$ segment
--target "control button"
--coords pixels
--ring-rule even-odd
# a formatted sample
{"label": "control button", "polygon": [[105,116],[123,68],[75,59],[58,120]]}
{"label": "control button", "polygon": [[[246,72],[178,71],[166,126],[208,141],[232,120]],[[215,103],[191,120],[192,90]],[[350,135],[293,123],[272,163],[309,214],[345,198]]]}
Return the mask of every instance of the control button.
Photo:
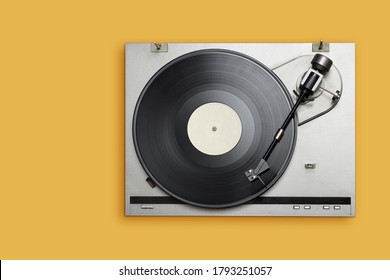
{"label": "control button", "polygon": [[299,210],[300,208],[300,206],[298,205],[294,205],[293,208],[295,210]]}
{"label": "control button", "polygon": [[310,205],[306,205],[305,204],[304,209],[311,209],[311,206]]}
{"label": "control button", "polygon": [[323,209],[326,210],[330,210],[330,206],[323,206]]}
{"label": "control button", "polygon": [[154,206],[152,205],[141,205],[141,209],[154,209]]}
{"label": "control button", "polygon": [[304,164],[305,169],[315,169],[316,167],[316,163],[308,163]]}
{"label": "control button", "polygon": [[335,211],[336,210],[340,210],[341,208],[341,206],[334,206]]}

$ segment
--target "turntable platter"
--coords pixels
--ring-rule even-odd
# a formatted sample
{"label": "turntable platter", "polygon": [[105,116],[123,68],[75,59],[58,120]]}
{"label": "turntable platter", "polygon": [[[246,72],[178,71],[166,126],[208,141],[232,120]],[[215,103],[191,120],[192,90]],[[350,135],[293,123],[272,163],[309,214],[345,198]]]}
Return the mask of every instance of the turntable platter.
{"label": "turntable platter", "polygon": [[252,183],[248,181],[244,173],[248,169],[256,166],[292,106],[290,94],[276,75],[264,65],[252,58],[240,53],[226,50],[208,49],[186,54],[173,60],[160,69],[150,80],[141,93],[134,112],[133,125],[134,142],[137,154],[142,165],[147,174],[158,186],[169,194],[184,202],[199,206],[215,208],[234,206],[249,201],[269,189],[281,176],[289,163],[295,146],[296,132],[296,124],[294,120],[285,132],[283,140],[275,149],[267,164],[278,175],[265,186],[258,180]]}

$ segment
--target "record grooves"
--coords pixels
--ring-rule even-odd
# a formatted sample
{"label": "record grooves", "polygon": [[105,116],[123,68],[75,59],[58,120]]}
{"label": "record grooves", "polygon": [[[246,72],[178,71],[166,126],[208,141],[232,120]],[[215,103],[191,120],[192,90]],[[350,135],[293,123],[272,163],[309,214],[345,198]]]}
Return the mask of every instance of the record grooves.
{"label": "record grooves", "polygon": [[[227,50],[208,49],[185,54],[168,63],[157,72],[145,86],[138,100],[134,114],[133,125],[134,142],[137,154],[144,169],[160,188],[181,201],[195,205],[214,208],[234,206],[251,200],[271,187],[284,172],[292,156],[296,138],[296,123],[294,119],[286,131],[283,140],[276,148],[268,163],[271,169],[277,172],[277,177],[265,187],[260,181],[249,183],[243,172],[256,165],[272,140],[275,133],[292,107],[292,101],[289,93],[277,76],[265,66],[252,58],[240,53]],[[234,110],[239,117],[242,125],[242,134],[236,146],[226,153],[214,156],[203,153],[196,149],[189,139],[187,127],[191,114],[202,105],[213,102],[225,104]]]}

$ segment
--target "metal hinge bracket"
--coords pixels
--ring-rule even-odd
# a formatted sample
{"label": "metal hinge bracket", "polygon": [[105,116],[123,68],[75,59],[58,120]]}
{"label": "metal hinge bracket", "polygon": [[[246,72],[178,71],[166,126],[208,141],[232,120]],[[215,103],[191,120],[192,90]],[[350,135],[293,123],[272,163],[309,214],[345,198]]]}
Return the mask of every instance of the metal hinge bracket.
{"label": "metal hinge bracket", "polygon": [[151,52],[168,52],[168,43],[164,43],[155,42],[151,43]]}
{"label": "metal hinge bracket", "polygon": [[313,43],[312,46],[312,51],[315,52],[329,52],[330,50],[330,46],[328,42],[325,42],[321,41],[317,43]]}

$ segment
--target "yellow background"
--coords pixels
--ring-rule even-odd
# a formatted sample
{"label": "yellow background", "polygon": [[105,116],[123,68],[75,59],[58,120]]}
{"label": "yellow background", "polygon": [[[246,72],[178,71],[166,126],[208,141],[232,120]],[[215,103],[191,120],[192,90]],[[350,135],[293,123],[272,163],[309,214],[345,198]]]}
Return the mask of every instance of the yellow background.
{"label": "yellow background", "polygon": [[[390,100],[389,79],[389,8],[384,1],[250,1],[173,1],[167,0],[151,1],[0,1],[0,259],[286,259],[390,259],[390,206],[388,117]],[[356,145],[357,218],[208,217],[124,217],[124,42],[155,41],[282,42],[313,42],[321,40],[335,42],[356,42]]]}

